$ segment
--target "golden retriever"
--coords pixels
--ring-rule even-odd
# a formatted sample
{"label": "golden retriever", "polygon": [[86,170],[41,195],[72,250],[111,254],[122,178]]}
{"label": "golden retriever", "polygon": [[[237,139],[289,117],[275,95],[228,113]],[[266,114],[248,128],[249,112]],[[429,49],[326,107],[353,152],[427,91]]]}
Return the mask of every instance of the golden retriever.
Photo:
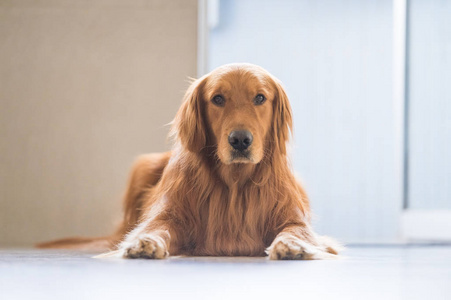
{"label": "golden retriever", "polygon": [[292,114],[288,98],[280,82],[263,68],[249,64],[228,64],[220,67],[192,83],[174,120],[172,130],[174,145],[171,152],[145,155],[139,158],[133,167],[124,201],[124,221],[115,234],[105,238],[72,238],[41,244],[39,247],[117,249],[112,253],[127,258],[161,259],[173,255],[210,256],[260,256],[269,255],[269,259],[318,259],[335,257],[340,247],[334,240],[315,234],[310,225],[310,211],[308,197],[293,173],[287,155],[287,143],[291,135]]}

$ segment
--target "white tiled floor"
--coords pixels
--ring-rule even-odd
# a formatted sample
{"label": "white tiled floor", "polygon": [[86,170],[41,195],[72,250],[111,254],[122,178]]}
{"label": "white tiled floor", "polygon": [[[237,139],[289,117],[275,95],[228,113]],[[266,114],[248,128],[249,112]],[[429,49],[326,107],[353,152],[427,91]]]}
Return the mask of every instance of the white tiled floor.
{"label": "white tiled floor", "polygon": [[286,299],[451,299],[451,247],[437,246],[410,247],[351,247],[346,250],[342,259],[333,261],[270,261],[264,258],[173,258],[161,261],[144,260],[92,259],[91,254],[67,251],[18,250],[0,250],[0,299],[173,299]]}

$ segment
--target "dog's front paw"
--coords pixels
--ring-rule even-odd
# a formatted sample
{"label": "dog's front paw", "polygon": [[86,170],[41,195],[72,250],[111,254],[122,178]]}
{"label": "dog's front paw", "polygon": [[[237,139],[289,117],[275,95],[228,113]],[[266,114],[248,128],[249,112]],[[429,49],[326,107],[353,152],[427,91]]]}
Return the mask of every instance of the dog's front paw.
{"label": "dog's front paw", "polygon": [[168,257],[169,254],[167,249],[166,244],[160,237],[154,237],[145,235],[147,236],[142,236],[124,245],[123,257],[128,258],[134,258],[157,259],[162,259]]}
{"label": "dog's front paw", "polygon": [[330,254],[324,252],[314,246],[299,239],[293,238],[285,238],[281,239],[276,239],[272,244],[266,251],[268,253],[270,260],[303,260],[324,259],[329,258]]}

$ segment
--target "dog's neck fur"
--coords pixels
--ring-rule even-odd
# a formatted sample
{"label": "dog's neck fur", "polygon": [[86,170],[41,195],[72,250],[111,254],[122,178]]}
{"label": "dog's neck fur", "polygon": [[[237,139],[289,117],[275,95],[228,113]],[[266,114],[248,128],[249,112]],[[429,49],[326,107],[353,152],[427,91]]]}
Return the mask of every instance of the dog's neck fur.
{"label": "dog's neck fur", "polygon": [[258,166],[254,164],[246,163],[231,164],[227,165],[222,163],[218,163],[219,165],[217,169],[218,175],[224,183],[228,186],[234,186],[232,185],[242,186],[254,176]]}

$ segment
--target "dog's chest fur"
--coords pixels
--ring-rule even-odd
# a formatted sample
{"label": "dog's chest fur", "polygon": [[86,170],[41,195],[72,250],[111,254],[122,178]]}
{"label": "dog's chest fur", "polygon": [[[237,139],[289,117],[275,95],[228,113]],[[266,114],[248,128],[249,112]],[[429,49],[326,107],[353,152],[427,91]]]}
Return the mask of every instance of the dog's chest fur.
{"label": "dog's chest fur", "polygon": [[193,223],[195,236],[191,236],[187,246],[189,248],[192,255],[217,255],[226,256],[230,255],[257,256],[265,255],[264,250],[269,245],[272,240],[269,236],[270,211],[267,210],[268,205],[263,205],[262,201],[267,201],[264,196],[264,188],[258,187],[251,183],[244,185],[231,185],[233,186],[219,185],[215,186],[207,196],[202,200],[198,211],[193,211],[190,213],[195,219]]}

